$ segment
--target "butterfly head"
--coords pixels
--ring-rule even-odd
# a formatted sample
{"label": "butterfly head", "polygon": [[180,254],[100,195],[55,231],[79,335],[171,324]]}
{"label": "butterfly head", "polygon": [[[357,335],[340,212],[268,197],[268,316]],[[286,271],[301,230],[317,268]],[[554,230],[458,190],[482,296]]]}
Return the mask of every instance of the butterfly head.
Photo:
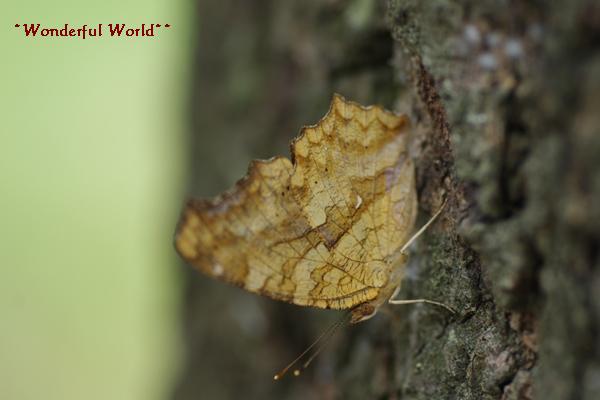
{"label": "butterfly head", "polygon": [[369,319],[375,315],[378,307],[371,302],[360,304],[360,305],[356,307],[351,311],[350,324],[355,324]]}

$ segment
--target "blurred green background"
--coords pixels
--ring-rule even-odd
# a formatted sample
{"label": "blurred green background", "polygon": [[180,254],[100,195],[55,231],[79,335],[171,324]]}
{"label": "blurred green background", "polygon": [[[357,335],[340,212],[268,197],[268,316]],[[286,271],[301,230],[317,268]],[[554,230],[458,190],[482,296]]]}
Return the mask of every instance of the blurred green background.
{"label": "blurred green background", "polygon": [[[373,2],[355,0],[347,11],[345,2],[297,1],[293,2],[230,0],[104,2],[14,2],[2,12],[2,124],[0,146],[0,399],[105,399],[128,400],[225,398],[282,399],[333,398],[335,352],[325,352],[302,378],[273,384],[272,375],[306,348],[338,315],[277,302],[207,279],[179,261],[171,242],[182,202],[187,195],[212,196],[231,186],[245,171],[250,159],[290,154],[288,144],[302,125],[313,123],[323,116],[334,91],[365,104],[380,103],[390,107],[396,94],[390,63],[392,43]],[[155,38],[28,38],[14,24],[37,23],[47,26],[120,23],[171,23],[172,29],[158,31]]]}
{"label": "blurred green background", "polygon": [[[2,14],[2,68],[0,159],[0,399],[163,399],[171,391],[181,351],[179,341],[179,282],[176,257],[170,243],[182,196],[187,153],[183,146],[190,50],[191,3],[180,1],[34,1],[4,3]],[[130,24],[171,23],[173,27],[153,38],[26,38],[15,23],[39,23],[50,26],[92,24],[113,22]]]}

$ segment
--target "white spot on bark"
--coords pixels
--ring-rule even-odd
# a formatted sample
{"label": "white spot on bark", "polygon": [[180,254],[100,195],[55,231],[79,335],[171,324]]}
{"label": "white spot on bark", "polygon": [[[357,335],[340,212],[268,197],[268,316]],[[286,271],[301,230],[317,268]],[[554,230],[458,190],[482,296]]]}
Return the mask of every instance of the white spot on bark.
{"label": "white spot on bark", "polygon": [[470,44],[475,45],[479,45],[481,41],[481,34],[479,30],[475,25],[470,24],[465,27],[464,32],[464,36],[465,38]]}
{"label": "white spot on bark", "polygon": [[482,54],[478,57],[478,63],[483,69],[488,70],[493,70],[497,68],[497,62],[496,57],[491,53],[487,52]]}
{"label": "white spot on bark", "polygon": [[517,59],[523,56],[523,47],[521,43],[518,39],[510,39],[506,42],[505,47],[505,52],[507,56],[513,59]]}

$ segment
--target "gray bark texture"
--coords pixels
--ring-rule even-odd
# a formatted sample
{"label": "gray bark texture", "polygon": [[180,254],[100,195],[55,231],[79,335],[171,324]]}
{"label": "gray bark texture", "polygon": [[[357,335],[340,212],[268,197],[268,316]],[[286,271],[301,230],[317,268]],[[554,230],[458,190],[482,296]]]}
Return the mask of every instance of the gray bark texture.
{"label": "gray bark texture", "polygon": [[425,222],[442,196],[450,199],[445,213],[414,247],[400,297],[439,300],[458,310],[456,316],[431,305],[396,306],[366,322],[342,329],[310,368],[300,376],[273,382],[271,376],[310,344],[340,314],[283,304],[228,287],[182,267],[188,283],[184,307],[185,360],[173,399],[600,399],[600,256],[600,4],[596,1],[392,0],[386,3],[363,0],[348,1],[198,0],[195,81],[191,90],[190,195],[213,196],[242,176],[250,159],[288,153],[287,146],[302,125],[314,123],[324,114],[334,91],[363,104],[378,103],[411,117],[416,145],[420,224]]}

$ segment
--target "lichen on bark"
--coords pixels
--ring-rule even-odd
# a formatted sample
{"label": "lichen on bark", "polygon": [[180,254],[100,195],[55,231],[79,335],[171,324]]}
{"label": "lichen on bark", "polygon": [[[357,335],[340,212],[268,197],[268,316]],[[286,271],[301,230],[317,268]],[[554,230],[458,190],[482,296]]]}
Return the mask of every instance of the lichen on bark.
{"label": "lichen on bark", "polygon": [[[482,385],[465,383],[456,393],[458,398],[500,398],[541,398],[572,399],[597,397],[598,389],[589,377],[597,375],[598,350],[593,298],[597,260],[595,249],[599,226],[590,202],[595,198],[594,179],[599,167],[597,154],[588,149],[598,149],[598,136],[580,133],[597,131],[597,117],[590,115],[590,106],[599,100],[589,92],[598,82],[597,49],[590,38],[598,35],[600,22],[597,5],[583,1],[544,4],[508,2],[503,6],[497,2],[391,1],[389,12],[393,33],[404,56],[401,63],[407,64],[418,88],[421,68],[434,78],[436,93],[420,97],[424,105],[437,93],[447,114],[455,163],[453,167],[464,212],[457,211],[458,233],[476,253],[483,280],[480,293],[484,308],[477,338],[486,338],[486,329],[494,329],[493,345],[480,354],[472,348],[464,348],[472,357],[467,369],[475,368],[477,380],[486,383],[487,390],[477,393]],[[453,390],[452,385],[431,383],[445,375],[437,371],[428,377],[431,385]],[[591,215],[577,220],[571,219],[570,212]],[[575,79],[572,72],[582,70],[581,79]],[[486,362],[476,361],[483,355]]]}

